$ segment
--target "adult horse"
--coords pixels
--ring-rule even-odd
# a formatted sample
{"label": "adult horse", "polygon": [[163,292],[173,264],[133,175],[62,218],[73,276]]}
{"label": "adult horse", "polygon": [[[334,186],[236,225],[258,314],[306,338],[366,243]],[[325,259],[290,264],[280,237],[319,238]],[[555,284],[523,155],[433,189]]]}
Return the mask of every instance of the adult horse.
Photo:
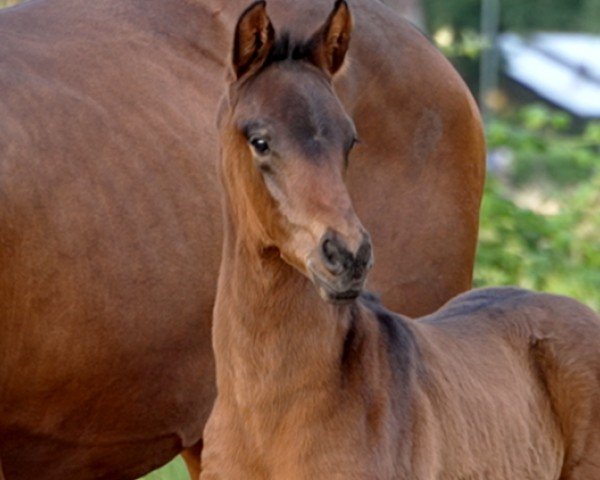
{"label": "adult horse", "polygon": [[[0,393],[0,464],[7,479],[132,479],[164,463],[183,449],[198,443],[214,397],[214,368],[209,331],[221,245],[221,213],[214,167],[218,154],[214,119],[223,83],[233,28],[246,0],[204,0],[35,0],[0,14]],[[430,311],[470,285],[482,184],[484,151],[479,118],[469,93],[455,72],[427,40],[380,1],[356,0],[352,5],[356,23],[347,67],[335,85],[346,110],[355,120],[362,143],[353,154],[348,179],[356,209],[372,236],[378,259],[370,284],[394,309],[413,315]],[[269,6],[274,22],[301,37],[316,28],[332,7],[330,0],[272,1]]]}

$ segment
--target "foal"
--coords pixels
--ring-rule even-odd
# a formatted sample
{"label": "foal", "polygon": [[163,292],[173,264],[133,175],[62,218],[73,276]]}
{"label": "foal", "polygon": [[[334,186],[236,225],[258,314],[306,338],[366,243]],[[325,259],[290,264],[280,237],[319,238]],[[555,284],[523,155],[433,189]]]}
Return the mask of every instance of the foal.
{"label": "foal", "polygon": [[372,261],[370,239],[353,210],[343,179],[348,155],[357,138],[354,127],[332,91],[331,78],[341,68],[350,37],[351,17],[345,1],[339,0],[323,26],[305,43],[292,43],[285,35],[277,39],[263,2],[255,3],[242,14],[236,27],[233,57],[234,78],[219,115],[222,146],[220,169],[224,190],[225,239],[214,315],[213,342],[216,357],[218,397],[205,430],[202,479],[346,480],[351,479],[557,479],[600,480],[600,320],[590,309],[570,299],[513,289],[486,289],[463,294],[432,315],[413,322],[385,310],[375,300],[359,295]]}

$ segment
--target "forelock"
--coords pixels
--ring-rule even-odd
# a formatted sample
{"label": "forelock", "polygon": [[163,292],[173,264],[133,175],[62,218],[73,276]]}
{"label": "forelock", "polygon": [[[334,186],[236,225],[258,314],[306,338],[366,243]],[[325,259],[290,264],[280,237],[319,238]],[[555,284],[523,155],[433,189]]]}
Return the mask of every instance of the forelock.
{"label": "forelock", "polygon": [[271,64],[288,60],[310,60],[312,49],[313,51],[313,43],[311,40],[305,41],[299,41],[291,38],[289,32],[285,32],[277,38],[268,56],[264,66],[265,67]]}

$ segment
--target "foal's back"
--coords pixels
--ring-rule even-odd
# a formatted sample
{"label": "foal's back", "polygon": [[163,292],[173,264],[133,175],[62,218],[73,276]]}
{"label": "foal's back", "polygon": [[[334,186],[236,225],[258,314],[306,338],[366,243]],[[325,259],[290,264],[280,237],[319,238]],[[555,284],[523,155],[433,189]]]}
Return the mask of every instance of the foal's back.
{"label": "foal's back", "polygon": [[[422,447],[430,452],[438,452],[436,460],[445,473],[436,478],[528,479],[551,478],[587,480],[600,478],[600,319],[593,311],[572,299],[511,288],[479,289],[459,296],[433,315],[422,318],[415,327],[419,353],[424,365],[420,385],[429,403],[422,411],[429,420],[425,435]],[[482,471],[482,458],[487,468]]]}

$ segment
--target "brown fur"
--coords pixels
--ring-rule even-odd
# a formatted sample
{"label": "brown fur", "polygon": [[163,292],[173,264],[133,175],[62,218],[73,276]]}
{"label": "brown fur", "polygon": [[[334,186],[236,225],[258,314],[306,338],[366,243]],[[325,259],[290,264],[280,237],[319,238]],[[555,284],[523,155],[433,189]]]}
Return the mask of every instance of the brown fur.
{"label": "brown fur", "polygon": [[[218,182],[214,168],[218,155],[215,119],[235,23],[248,0],[35,0],[0,13],[0,328],[0,457],[8,480],[131,479],[148,472],[199,441],[215,395],[213,360],[209,333],[221,247],[221,217]],[[347,179],[355,207],[370,233],[379,259],[369,283],[394,308],[411,315],[427,313],[470,286],[483,174],[484,151],[480,122],[469,92],[445,59],[414,29],[377,0],[353,1],[355,25],[351,55],[334,86],[347,112],[355,118],[362,142],[352,155]],[[330,11],[333,0],[273,0],[268,4],[274,20],[297,38],[313,32]]]}
{"label": "brown fur", "polygon": [[[218,396],[204,433],[201,480],[233,479],[338,480],[390,479],[453,480],[597,480],[600,476],[600,316],[572,299],[511,288],[475,290],[455,298],[435,313],[414,321],[388,311],[368,296],[354,301],[346,297],[366,275],[363,227],[354,213],[343,180],[345,147],[353,126],[326,81],[332,72],[315,68],[308,55],[266,64],[264,55],[258,55],[251,74],[238,76],[231,86],[220,117],[222,149],[221,172],[225,197],[225,236],[214,315],[213,342],[216,359]],[[329,259],[332,239],[343,247],[343,266]],[[263,5],[256,4],[252,13],[269,22]],[[316,44],[310,40],[307,48],[326,49],[339,42]],[[256,149],[255,138],[267,139],[270,149]],[[291,109],[297,114],[294,124],[283,120]],[[341,6],[327,22],[345,13]],[[261,128],[245,128],[259,121]],[[400,244],[396,254],[405,254]]]}

